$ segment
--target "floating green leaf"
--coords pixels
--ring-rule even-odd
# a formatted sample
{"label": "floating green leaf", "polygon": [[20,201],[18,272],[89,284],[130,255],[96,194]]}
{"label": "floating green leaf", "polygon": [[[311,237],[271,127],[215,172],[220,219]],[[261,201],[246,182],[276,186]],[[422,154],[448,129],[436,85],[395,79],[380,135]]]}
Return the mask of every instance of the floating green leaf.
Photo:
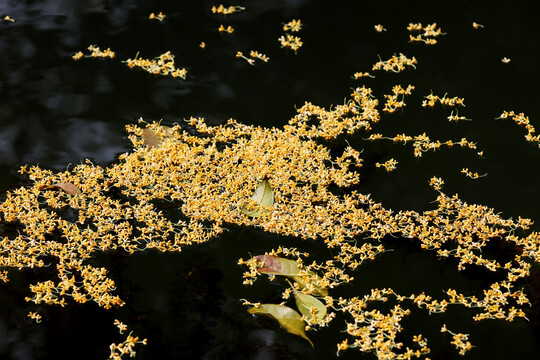
{"label": "floating green leaf", "polygon": [[301,269],[299,263],[295,261],[278,257],[271,255],[260,255],[255,257],[259,263],[263,263],[262,267],[257,268],[257,271],[262,274],[271,274],[287,276],[294,277],[292,276],[298,275]]}
{"label": "floating green leaf", "polygon": [[299,284],[300,288],[304,288],[310,285],[313,288],[316,295],[324,296],[328,295],[328,291],[326,288],[316,285],[321,279],[319,275],[312,271],[304,272],[305,275],[299,276],[302,269],[301,265],[296,261],[282,258],[271,255],[259,255],[255,257],[258,262],[262,263],[261,267],[257,268],[257,271],[262,274],[280,275],[289,277]]}
{"label": "floating green leaf", "polygon": [[305,333],[305,325],[300,314],[294,310],[286,306],[271,304],[262,304],[257,307],[252,307],[247,311],[251,314],[264,315],[273,318],[278,321],[281,326],[287,331],[292,334],[297,335],[305,339],[314,347],[314,345]]}
{"label": "floating green leaf", "polygon": [[[298,308],[301,314],[305,316],[309,321],[313,320],[317,323],[323,320],[326,315],[327,310],[324,304],[319,300],[313,296],[303,293],[299,291],[295,291],[295,300]],[[317,311],[311,312],[313,307]]]}
{"label": "floating green leaf", "polygon": [[267,179],[264,179],[258,186],[255,191],[251,198],[257,203],[257,208],[253,210],[248,210],[246,205],[242,206],[241,212],[251,217],[258,217],[263,209],[261,208],[268,206],[273,206],[274,202],[274,197],[273,190],[269,183]]}

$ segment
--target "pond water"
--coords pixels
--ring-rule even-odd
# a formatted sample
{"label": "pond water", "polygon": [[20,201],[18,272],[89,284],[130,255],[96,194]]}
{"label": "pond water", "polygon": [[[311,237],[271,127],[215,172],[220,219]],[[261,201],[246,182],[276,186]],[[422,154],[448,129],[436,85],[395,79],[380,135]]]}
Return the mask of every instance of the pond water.
{"label": "pond water", "polygon": [[[192,116],[205,117],[210,125],[224,124],[231,117],[244,124],[281,128],[306,101],[325,107],[342,104],[353,88],[367,84],[381,100],[397,84],[414,84],[415,90],[402,113],[385,114],[374,130],[385,135],[426,133],[433,139],[472,139],[484,153],[483,158],[462,149],[440,150],[415,159],[412,148],[387,142],[366,142],[360,133],[346,140],[364,154],[359,189],[392,210],[431,210],[437,194],[427,186],[432,175],[443,177],[448,194],[459,193],[463,201],[491,206],[505,217],[540,219],[540,148],[524,140],[525,131],[510,120],[496,120],[505,109],[527,114],[533,125],[539,124],[538,98],[540,42],[532,1],[455,1],[442,3],[291,0],[269,1],[240,1],[226,5],[243,5],[247,10],[225,17],[210,12],[215,2],[198,0],[184,1],[17,1],[5,0],[0,3],[0,16],[14,19],[0,22],[0,191],[4,192],[29,182],[15,173],[21,164],[36,164],[59,172],[88,158],[103,167],[115,162],[119,154],[132,150],[123,128],[141,118],[170,125]],[[94,263],[108,267],[126,306],[107,311],[92,304],[70,304],[64,308],[31,306],[23,298],[29,294],[28,285],[44,277],[40,270],[13,272],[10,282],[0,286],[0,358],[12,359],[108,358],[109,344],[120,339],[112,320],[122,318],[148,345],[137,350],[137,359],[334,359],[337,344],[345,338],[343,322],[339,317],[328,327],[309,333],[314,349],[304,340],[287,333],[271,320],[249,315],[239,300],[279,302],[282,286],[259,280],[253,288],[242,285],[242,269],[236,261],[284,245],[324,256],[328,251],[323,245],[231,225],[225,234],[207,244],[172,254],[146,252],[130,256],[115,253],[98,255]],[[443,323],[469,335],[474,347],[465,357],[471,359],[535,359],[540,350],[538,268],[532,274],[523,284],[533,303],[528,319],[511,322],[492,320],[474,323],[470,312],[459,309],[438,316],[415,310],[404,325],[403,337],[421,333],[429,337],[432,360],[461,358],[439,330]],[[493,280],[485,271],[457,271],[455,262],[443,261],[424,251],[412,240],[384,240],[391,251],[358,269],[355,283],[335,290],[333,297],[363,295],[373,288],[392,287],[396,292],[442,294],[448,287],[479,294]],[[154,76],[142,71],[131,70],[121,61],[137,56],[152,58],[169,50],[176,55],[176,63],[188,71],[186,80]],[[417,68],[398,74],[377,73],[375,79],[352,80],[354,72],[370,71],[373,63],[399,53],[418,58]],[[459,114],[473,120],[448,123],[449,108],[423,109],[420,103],[428,93],[464,97],[466,106]],[[409,42],[407,25],[412,22],[437,23],[445,33],[433,47]],[[283,34],[282,25],[293,19],[302,19],[302,46],[296,53],[281,47],[277,39]],[[116,52],[115,60],[82,59],[75,62],[71,56],[93,44]],[[259,50],[271,59],[253,66],[234,55],[239,51]],[[397,170],[388,173],[374,165],[392,157],[399,161]],[[352,349],[342,353],[340,358],[377,358]],[[39,325],[25,317],[29,310],[39,310],[45,318]],[[464,167],[488,176],[471,180],[459,172]],[[148,14],[161,12],[167,15],[163,22],[148,19]],[[217,32],[221,24],[236,28],[233,34]],[[387,30],[380,33],[373,26],[381,23]],[[9,232],[5,224],[0,223],[0,235]],[[474,30],[472,22],[485,26]]]}

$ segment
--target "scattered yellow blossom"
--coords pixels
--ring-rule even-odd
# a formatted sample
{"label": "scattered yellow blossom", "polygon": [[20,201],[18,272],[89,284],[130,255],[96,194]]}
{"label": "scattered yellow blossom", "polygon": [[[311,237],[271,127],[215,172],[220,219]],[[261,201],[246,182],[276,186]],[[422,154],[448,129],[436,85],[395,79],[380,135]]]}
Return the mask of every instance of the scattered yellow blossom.
{"label": "scattered yellow blossom", "polygon": [[283,30],[287,32],[287,31],[294,32],[298,32],[300,31],[302,27],[301,20],[293,20],[283,26]]}
{"label": "scattered yellow blossom", "polygon": [[160,22],[164,20],[166,16],[161,12],[160,12],[156,15],[155,13],[151,13],[149,16],[149,19],[154,19],[160,21]]}
{"label": "scattered yellow blossom", "polygon": [[245,10],[245,7],[239,6],[231,6],[225,7],[225,6],[221,4],[218,6],[212,6],[211,11],[215,14],[228,15],[239,12]]}
{"label": "scattered yellow blossom", "polygon": [[188,71],[184,68],[180,69],[175,66],[174,56],[169,51],[152,60],[140,58],[139,59],[137,55],[134,59],[129,59],[125,61],[128,67],[131,69],[138,67],[152,74],[166,76],[179,77],[185,79]]}

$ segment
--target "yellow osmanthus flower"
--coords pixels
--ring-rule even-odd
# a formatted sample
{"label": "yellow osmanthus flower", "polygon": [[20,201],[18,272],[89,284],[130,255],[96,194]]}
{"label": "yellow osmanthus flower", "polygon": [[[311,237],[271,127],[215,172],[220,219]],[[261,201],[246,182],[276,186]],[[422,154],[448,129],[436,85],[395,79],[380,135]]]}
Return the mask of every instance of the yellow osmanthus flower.
{"label": "yellow osmanthus flower", "polygon": [[383,70],[389,72],[395,72],[397,73],[402,71],[409,67],[415,68],[417,62],[416,57],[408,58],[403,54],[400,53],[399,56],[394,55],[389,59],[384,61],[380,60],[375,64],[373,65],[372,70]]}
{"label": "yellow osmanthus flower", "polygon": [[160,22],[164,20],[166,16],[161,12],[160,12],[156,15],[155,13],[151,13],[149,16],[149,19],[154,20],[154,19],[160,21]]}
{"label": "yellow osmanthus flower", "polygon": [[221,24],[218,29],[219,32],[221,33],[225,32],[229,34],[231,34],[236,30],[231,26],[230,25],[226,27],[222,24]]}
{"label": "yellow osmanthus flower", "polygon": [[[440,97],[432,93],[424,97],[428,100],[423,100],[422,105],[424,107],[428,107],[432,108],[438,103],[443,104],[441,105],[453,107],[460,106],[465,107],[464,100],[463,98],[455,97],[450,98],[446,96],[447,94],[443,95],[443,97]],[[451,121],[455,119],[450,120]]]}
{"label": "yellow osmanthus flower", "polygon": [[34,312],[30,312],[26,315],[31,319],[33,320],[37,323],[40,323],[42,320],[42,316],[38,313]]}
{"label": "yellow osmanthus flower", "polygon": [[374,26],[375,31],[380,33],[384,31],[386,31],[386,27],[385,29],[384,26],[380,24],[378,24]]}
{"label": "yellow osmanthus flower", "polygon": [[[171,127],[142,121],[125,127],[134,150],[121,154],[115,164],[105,167],[86,161],[60,173],[37,166],[22,166],[19,172],[28,178],[29,185],[6,191],[0,206],[1,221],[15,226],[17,230],[0,238],[0,264],[4,282],[12,271],[28,269],[38,272],[47,267],[46,277],[31,285],[26,300],[35,304],[66,306],[70,304],[92,302],[105,309],[122,306],[124,302],[116,292],[116,281],[106,268],[93,265],[92,259],[100,253],[113,251],[131,254],[149,249],[162,252],[176,252],[217,238],[227,226],[252,226],[269,233],[318,241],[329,249],[327,256],[308,262],[309,255],[296,248],[279,247],[267,254],[286,257],[300,264],[292,290],[281,294],[285,298],[295,292],[318,297],[329,311],[321,322],[306,325],[311,328],[329,325],[339,311],[345,318],[346,339],[337,346],[340,351],[352,348],[372,353],[383,359],[406,359],[428,355],[427,339],[419,334],[410,341],[402,336],[403,322],[415,307],[430,313],[445,312],[450,305],[470,309],[472,320],[495,319],[510,321],[525,317],[524,309],[531,304],[519,283],[530,274],[534,263],[540,262],[540,233],[530,231],[531,219],[508,219],[488,206],[467,203],[457,195],[448,195],[442,191],[443,179],[433,177],[429,182],[436,192],[436,200],[429,210],[421,212],[409,210],[393,211],[352,187],[360,184],[361,152],[349,146],[336,155],[326,144],[343,136],[369,131],[380,121],[379,102],[370,87],[355,88],[342,105],[328,108],[305,102],[283,128],[244,125],[232,119],[219,126],[208,125],[204,119],[193,117]],[[390,236],[406,238],[440,258],[454,258],[458,272],[472,266],[496,273],[502,280],[494,282],[477,294],[466,296],[450,288],[439,299],[427,293],[400,295],[389,289],[370,289],[354,297],[334,298],[332,292],[336,287],[354,282],[356,268],[379,257],[387,250],[379,240]],[[389,138],[373,132],[368,140],[388,140],[398,144],[412,144],[415,156],[447,146],[475,149],[477,145],[466,139],[441,141],[432,139],[425,133],[414,136],[399,134]],[[253,193],[264,180],[272,190],[274,203],[256,217],[247,216],[242,210],[252,199]],[[128,65],[163,75],[176,71],[171,53],[166,53],[154,60],[128,59]],[[119,359],[124,355],[132,356],[135,344],[146,343],[129,333],[123,343],[111,345],[111,359]],[[485,250],[493,238],[518,249],[503,261]],[[259,276],[260,261],[253,257],[238,263],[248,267],[243,275],[244,284],[251,285]],[[389,71],[398,71],[417,62],[401,55],[376,66]],[[158,205],[164,201],[176,203],[182,220],[172,220]],[[526,115],[505,112],[502,117],[513,119],[533,133]],[[470,346],[467,337],[455,335],[454,345],[466,352]],[[75,216],[69,219],[60,216],[58,209],[70,208]],[[69,184],[80,191],[71,192],[58,188],[57,184]],[[395,86],[392,93],[402,95],[413,89]],[[463,105],[463,100],[443,98],[445,104]],[[128,331],[118,319],[114,324],[122,331]],[[261,59],[257,52],[250,60]]]}
{"label": "yellow osmanthus flower", "polygon": [[384,167],[388,173],[396,169],[397,167],[398,162],[394,159],[391,159],[383,163],[378,163],[378,162],[374,165],[378,168],[381,167]]}
{"label": "yellow osmanthus flower", "polygon": [[353,78],[355,79],[359,79],[365,77],[375,78],[375,76],[373,76],[367,72],[357,72],[353,74]]}
{"label": "yellow osmanthus flower", "polygon": [[111,59],[115,58],[115,52],[111,51],[110,47],[105,50],[101,50],[100,48],[93,45],[89,45],[88,49],[91,53],[89,55],[85,55],[80,51],[73,55],[72,57],[74,60],[78,60],[82,58],[82,57],[103,58],[111,58]]}
{"label": "yellow osmanthus flower", "polygon": [[[132,358],[136,356],[135,346],[140,344],[141,345],[147,345],[147,339],[143,339],[141,340],[137,337],[132,336],[132,332],[130,332],[122,343],[119,344],[113,343],[109,346],[110,352],[109,359],[114,360],[120,360],[126,355]],[[118,327],[120,334],[127,330],[127,326],[122,323],[118,320],[114,320],[114,325]]]}
{"label": "yellow osmanthus flower", "polygon": [[[423,42],[427,45],[434,45],[438,42],[435,38],[442,35],[446,35],[446,33],[443,33],[440,28],[437,28],[437,24],[435,23],[428,25],[424,26],[420,23],[409,23],[407,30],[411,33],[409,36],[409,42]],[[416,33],[418,35],[413,35],[412,33]]]}
{"label": "yellow osmanthus flower", "polygon": [[385,99],[386,99],[383,111],[390,113],[392,113],[399,109],[403,108],[406,105],[404,101],[405,95],[411,95],[415,87],[409,84],[405,89],[400,86],[402,85],[397,85],[392,88],[393,95],[384,95]]}
{"label": "yellow osmanthus flower", "polygon": [[236,55],[237,58],[241,58],[245,60],[251,65],[255,65],[256,60],[259,60],[263,62],[268,62],[270,58],[264,54],[257,52],[259,51],[252,50],[251,49],[249,57],[245,56],[242,51],[238,51]]}
{"label": "yellow osmanthus flower", "polygon": [[526,141],[531,142],[535,144],[540,148],[540,135],[536,135],[536,130],[534,126],[530,122],[529,117],[522,113],[517,114],[513,111],[507,112],[509,111],[504,111],[498,119],[512,119],[519,126],[523,127],[527,130],[527,134],[525,136]]}
{"label": "yellow osmanthus flower", "polygon": [[475,29],[484,28],[484,26],[483,25],[476,22],[474,22],[473,21],[472,26]]}
{"label": "yellow osmanthus flower", "polygon": [[294,51],[297,52],[299,49],[303,44],[300,37],[295,36],[288,34],[284,35],[283,35],[277,40],[281,43],[281,47],[285,47],[289,48]]}
{"label": "yellow osmanthus flower", "polygon": [[482,175],[480,175],[476,172],[472,172],[467,168],[463,168],[461,171],[461,173],[466,174],[464,175],[472,179],[478,179],[478,178],[487,176],[487,173]]}
{"label": "yellow osmanthus flower", "polygon": [[236,13],[245,10],[245,7],[239,6],[232,6],[225,7],[225,6],[221,4],[218,6],[212,6],[211,11],[215,14],[228,15]]}
{"label": "yellow osmanthus flower", "polygon": [[283,26],[283,30],[287,32],[287,31],[294,32],[298,32],[300,31],[302,27],[301,20],[295,20],[297,19],[293,20]]}
{"label": "yellow osmanthus flower", "polygon": [[15,22],[15,20],[8,15],[6,15],[3,19],[4,22]]}
{"label": "yellow osmanthus flower", "polygon": [[181,69],[176,67],[174,57],[169,50],[168,52],[165,53],[152,60],[140,58],[139,59],[137,55],[134,59],[127,59],[125,62],[130,69],[136,68],[140,68],[152,74],[166,76],[171,76],[175,78],[179,77],[185,79],[188,71],[184,68]]}

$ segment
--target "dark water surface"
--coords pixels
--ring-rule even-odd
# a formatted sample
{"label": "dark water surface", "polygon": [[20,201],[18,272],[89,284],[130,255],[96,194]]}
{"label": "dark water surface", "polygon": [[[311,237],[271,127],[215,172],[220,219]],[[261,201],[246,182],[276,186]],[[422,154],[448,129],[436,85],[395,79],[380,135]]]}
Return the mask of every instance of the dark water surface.
{"label": "dark water surface", "polygon": [[[231,117],[246,124],[282,127],[306,100],[325,107],[343,102],[354,87],[366,83],[380,99],[396,84],[417,86],[403,114],[384,115],[374,131],[390,136],[404,132],[415,136],[425,131],[432,139],[472,139],[485,154],[482,160],[468,150],[443,150],[415,159],[409,146],[362,141],[362,133],[348,140],[356,149],[364,149],[361,190],[391,209],[428,210],[436,195],[426,184],[433,175],[443,177],[447,193],[459,193],[463,201],[491,206],[506,217],[539,219],[540,149],[524,140],[525,131],[509,120],[495,120],[505,109],[524,113],[539,127],[540,34],[532,1],[460,1],[420,3],[405,1],[237,1],[248,10],[225,18],[210,13],[214,1],[21,1],[1,0],[0,16],[9,15],[16,22],[0,22],[0,192],[15,188],[25,181],[15,175],[19,164],[34,164],[60,171],[87,158],[104,167],[130,148],[123,129],[126,124],[135,123],[139,117],[170,124],[192,116],[204,116],[210,124],[221,124]],[[316,349],[300,338],[285,333],[274,321],[251,317],[237,299],[244,298],[264,302],[280,302],[281,287],[261,280],[252,287],[242,286],[242,270],[236,261],[284,245],[324,256],[328,252],[318,244],[233,226],[225,235],[205,245],[174,254],[144,253],[132,256],[106,254],[94,260],[108,267],[126,304],[122,309],[106,311],[92,304],[34,308],[24,301],[28,288],[41,275],[28,270],[16,273],[9,284],[0,286],[0,359],[106,359],[109,344],[120,340],[112,322],[116,317],[131,325],[136,335],[148,338],[149,346],[138,348],[137,359],[334,359],[337,343],[345,338],[343,320],[338,318],[326,329],[308,333]],[[473,323],[470,313],[460,308],[438,316],[417,310],[404,322],[406,338],[421,332],[428,337],[433,359],[461,358],[439,330],[442,323],[469,334],[474,347],[464,359],[537,359],[540,352],[537,268],[526,284],[534,305],[529,315],[530,321]],[[334,297],[366,294],[372,288],[390,287],[404,295],[424,291],[437,297],[447,288],[477,293],[492,281],[485,272],[457,272],[455,263],[437,260],[433,254],[423,252],[410,240],[394,240],[385,245],[395,250],[358,269],[355,285],[335,289]],[[150,59],[169,50],[176,55],[176,64],[188,69],[187,81],[158,77],[129,69],[119,61],[137,55]],[[357,71],[369,71],[380,55],[384,59],[401,52],[419,59],[417,69],[399,74],[377,74],[377,78],[358,82],[350,77]],[[449,109],[424,110],[419,103],[432,89],[435,94],[464,97],[466,106],[460,113],[474,120],[455,124],[446,121]],[[408,43],[407,23],[438,23],[446,34],[434,47]],[[277,40],[283,33],[281,24],[300,18],[305,25],[299,35],[305,44],[296,54],[281,48]],[[92,44],[116,51],[116,60],[85,59],[75,62],[70,56]],[[251,66],[234,55],[254,49],[271,57],[268,63]],[[389,174],[373,165],[392,157],[399,161],[398,169]],[[459,172],[464,167],[489,175],[473,182]],[[43,313],[46,319],[39,325],[25,318],[29,309]],[[350,349],[339,358],[376,358]],[[149,21],[148,14],[161,11],[167,15],[165,22]],[[234,34],[218,34],[219,24],[235,26]],[[388,30],[377,34],[372,26],[382,23]],[[485,25],[485,29],[473,30],[472,21]],[[503,56],[512,59],[507,65],[501,62]]]}

